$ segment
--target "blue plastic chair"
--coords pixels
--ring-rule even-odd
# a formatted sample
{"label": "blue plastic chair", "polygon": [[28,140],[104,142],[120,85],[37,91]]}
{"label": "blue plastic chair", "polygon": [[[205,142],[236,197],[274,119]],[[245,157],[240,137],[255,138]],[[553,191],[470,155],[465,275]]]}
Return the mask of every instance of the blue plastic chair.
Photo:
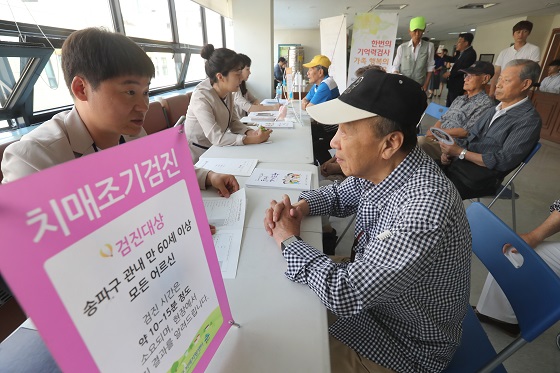
{"label": "blue plastic chair", "polygon": [[428,115],[436,119],[437,120],[439,120],[444,113],[450,108],[431,102],[426,109],[417,125],[417,129],[420,130],[421,125],[422,121],[426,115]]}
{"label": "blue plastic chair", "polygon": [[515,178],[532,158],[538,151],[542,146],[540,142],[537,143],[531,152],[521,163],[516,169],[512,176],[508,180],[506,184],[501,186],[498,193],[497,193],[492,201],[488,204],[488,208],[491,208],[507,189],[509,187],[511,192],[510,196],[512,205],[512,227],[514,232],[516,232],[516,213],[515,202],[516,196],[514,183],[513,182]]}
{"label": "blue plastic chair", "polygon": [[[501,363],[527,343],[532,341],[560,319],[560,279],[540,257],[514,232],[485,206],[480,203],[472,203],[466,211],[472,234],[472,243],[473,251],[486,267],[503,290],[515,313],[521,330],[521,335],[496,355],[488,340],[471,308],[467,309],[467,316],[463,324],[463,336],[461,344],[450,365],[444,372],[448,373],[465,372],[505,372]],[[505,243],[511,243],[519,252],[523,258],[523,263],[514,265],[502,252]],[[489,355],[494,356],[487,361]]]}

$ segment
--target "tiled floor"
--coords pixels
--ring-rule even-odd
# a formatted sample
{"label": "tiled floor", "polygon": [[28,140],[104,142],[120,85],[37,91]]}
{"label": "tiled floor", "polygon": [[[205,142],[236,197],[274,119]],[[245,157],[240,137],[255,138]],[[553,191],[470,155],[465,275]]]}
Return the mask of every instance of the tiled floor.
{"label": "tiled floor", "polygon": [[[516,192],[521,196],[516,201],[517,231],[521,233],[529,231],[541,223],[549,214],[548,209],[551,203],[556,199],[560,198],[560,145],[542,139],[543,146],[531,161],[517,177],[515,184]],[[560,351],[556,345],[556,337],[560,330],[559,322],[538,338],[524,347],[506,361],[504,365],[509,373],[560,373]],[[476,304],[488,272],[473,254],[471,290],[471,304]],[[513,339],[492,326],[483,324],[485,330],[494,346],[498,351],[510,343]],[[499,200],[491,210],[510,226],[512,222],[511,205],[511,200]],[[337,255],[348,255],[353,238],[353,227],[352,225],[336,250]],[[343,219],[331,218],[332,225],[340,235],[350,219]],[[445,104],[445,91],[441,98],[434,101],[443,105]],[[548,240],[560,240],[559,233]],[[491,200],[483,198],[482,202],[488,204]],[[471,202],[465,201],[466,208]]]}

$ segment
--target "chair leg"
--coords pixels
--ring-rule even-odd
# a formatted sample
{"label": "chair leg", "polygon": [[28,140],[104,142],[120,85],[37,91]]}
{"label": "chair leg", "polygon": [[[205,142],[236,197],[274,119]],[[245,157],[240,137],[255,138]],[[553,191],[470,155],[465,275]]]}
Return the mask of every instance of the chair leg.
{"label": "chair leg", "polygon": [[512,196],[511,195],[512,207],[512,228],[515,233],[516,231],[516,218],[515,199],[515,189],[513,181],[510,186],[511,186],[511,190]]}

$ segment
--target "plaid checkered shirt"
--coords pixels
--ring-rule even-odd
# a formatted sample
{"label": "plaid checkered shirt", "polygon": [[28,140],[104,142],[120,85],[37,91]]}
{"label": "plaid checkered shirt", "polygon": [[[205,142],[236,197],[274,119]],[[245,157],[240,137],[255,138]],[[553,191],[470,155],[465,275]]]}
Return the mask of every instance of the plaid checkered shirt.
{"label": "plaid checkered shirt", "polygon": [[339,317],[329,330],[332,335],[368,359],[398,372],[439,372],[445,368],[460,342],[462,330],[461,326],[468,304],[470,280],[471,236],[463,205],[456,189],[429,157],[416,147],[388,177],[377,185],[363,179],[348,177],[345,181],[301,194],[300,198],[307,200],[312,215],[329,215],[344,217],[356,213],[356,257],[353,263],[334,263],[324,254],[303,241],[297,241],[289,245],[283,253],[288,265],[286,276],[292,281],[308,285],[319,297],[326,307]]}

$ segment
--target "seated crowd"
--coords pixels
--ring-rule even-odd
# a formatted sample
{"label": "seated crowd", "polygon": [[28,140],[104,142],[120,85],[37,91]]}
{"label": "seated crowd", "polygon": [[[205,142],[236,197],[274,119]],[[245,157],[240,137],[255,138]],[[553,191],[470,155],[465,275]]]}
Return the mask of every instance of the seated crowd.
{"label": "seated crowd", "polygon": [[[301,105],[316,122],[316,136],[327,136],[337,155],[322,159],[321,175],[339,174],[335,182],[301,194],[297,203],[284,196],[271,202],[264,218],[264,229],[276,241],[287,264],[286,277],[292,281],[309,286],[329,311],[329,338],[332,372],[437,372],[446,368],[461,340],[461,324],[468,306],[471,256],[471,236],[462,200],[495,193],[504,177],[520,164],[540,139],[541,118],[526,95],[538,81],[540,66],[529,59],[513,59],[503,66],[496,81],[495,97],[501,102],[496,106],[483,90],[495,74],[492,64],[478,61],[462,70],[464,95],[459,95],[436,125],[456,140],[451,146],[436,142],[432,134],[416,137],[416,126],[427,105],[427,97],[421,85],[430,81],[426,74],[415,80],[403,75],[387,73],[375,65],[359,72],[359,76],[341,95],[328,71],[331,61],[320,54],[307,63],[309,80],[314,86]],[[58,114],[6,149],[2,165],[5,184],[24,176],[146,135],[142,126],[148,107],[148,90],[155,68],[145,52],[123,35],[92,28],[74,32],[62,46],[62,64],[66,83],[74,100],[74,109]],[[186,115],[185,131],[194,164],[210,146],[240,146],[267,142],[273,131],[249,128],[239,118],[250,111],[279,110],[279,105],[264,106],[248,92],[245,82],[250,74],[251,59],[228,49],[206,45],[202,51],[207,77],[195,88]],[[299,238],[301,221],[307,214],[346,217],[356,213],[355,242],[350,259],[327,255]],[[196,169],[200,187],[213,186],[225,197],[240,188],[234,176]],[[540,228],[522,237],[540,252],[542,239],[558,228]],[[514,318],[500,317],[482,298],[477,307],[480,315],[514,324]],[[101,59],[96,65],[83,62],[94,57]],[[496,290],[488,278],[487,293]],[[88,66],[98,66],[103,72],[90,71]],[[551,217],[557,221],[558,202]],[[425,25],[418,21],[416,26],[420,31]],[[324,125],[334,130],[325,132]]]}

